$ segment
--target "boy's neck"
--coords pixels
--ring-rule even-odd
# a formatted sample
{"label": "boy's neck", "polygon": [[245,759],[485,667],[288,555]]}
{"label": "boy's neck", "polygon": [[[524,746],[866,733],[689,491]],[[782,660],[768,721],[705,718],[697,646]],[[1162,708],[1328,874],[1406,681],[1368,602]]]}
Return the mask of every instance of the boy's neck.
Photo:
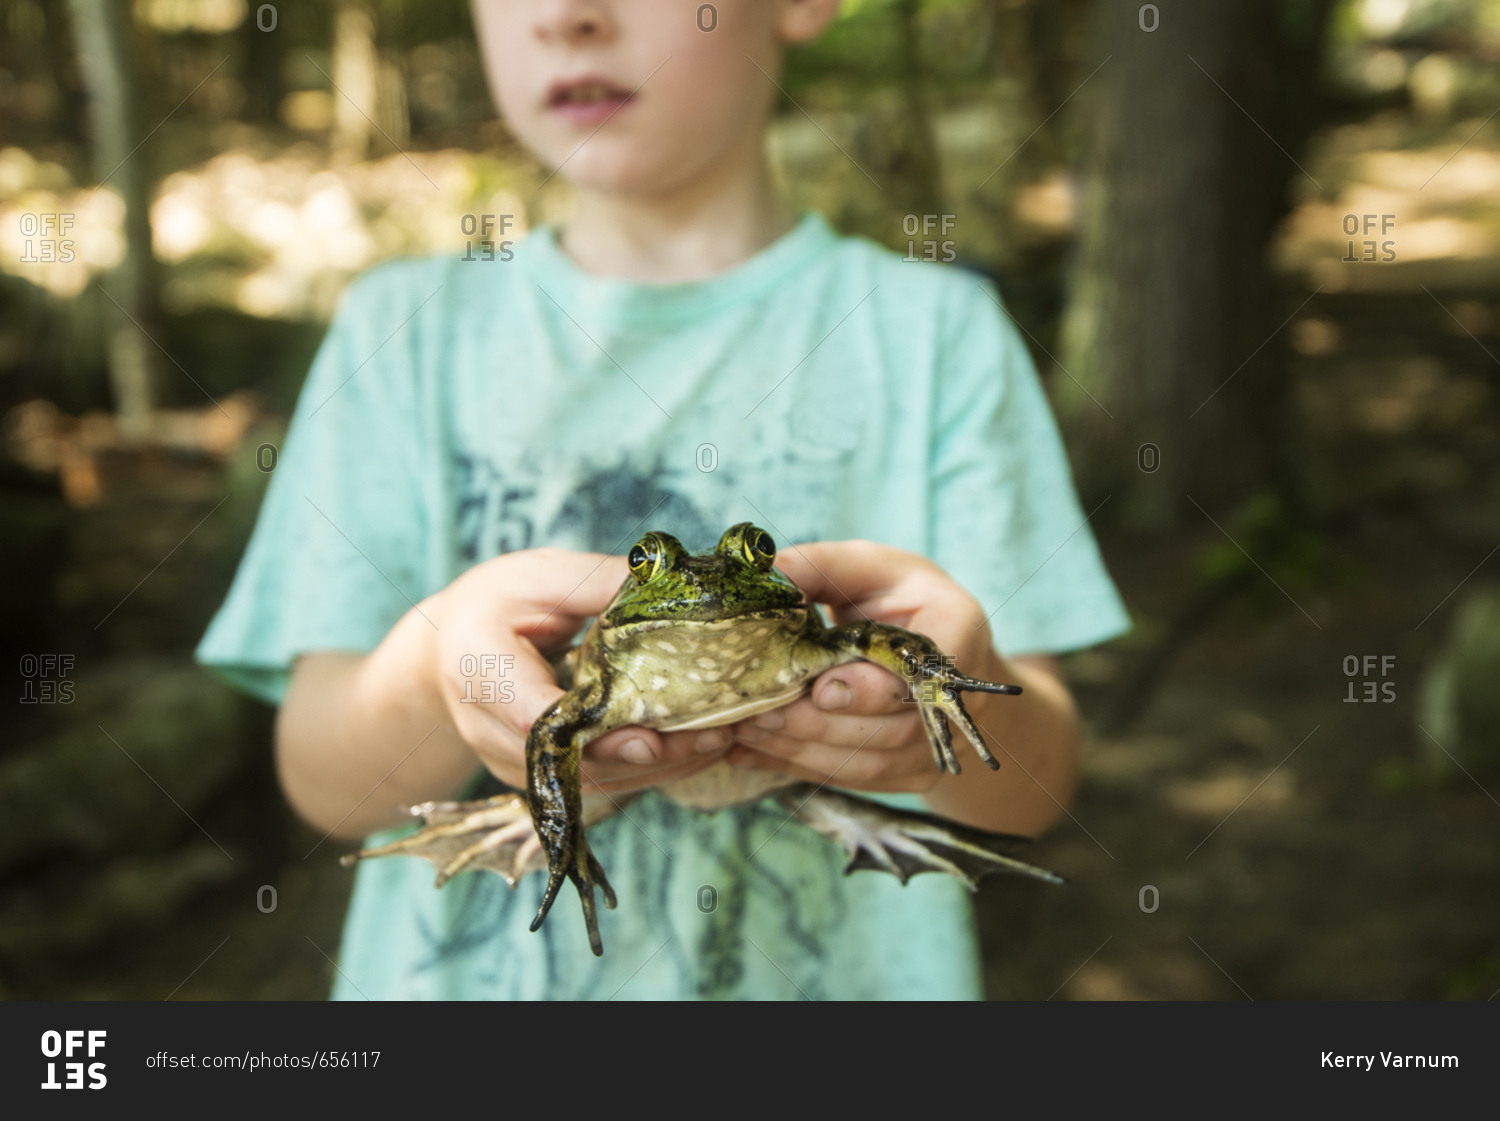
{"label": "boy's neck", "polygon": [[795,225],[795,217],[774,188],[757,136],[754,148],[741,159],[722,161],[719,166],[669,191],[649,195],[609,193],[578,187],[576,208],[560,232],[559,243],[576,265],[594,275],[647,283],[682,283],[708,278],[736,266],[777,240]]}

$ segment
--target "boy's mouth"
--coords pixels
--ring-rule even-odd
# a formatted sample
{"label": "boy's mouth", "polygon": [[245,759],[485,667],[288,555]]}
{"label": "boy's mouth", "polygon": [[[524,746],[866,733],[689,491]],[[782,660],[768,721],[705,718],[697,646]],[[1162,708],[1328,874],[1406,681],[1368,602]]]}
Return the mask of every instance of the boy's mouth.
{"label": "boy's mouth", "polygon": [[604,79],[593,76],[583,77],[555,82],[547,89],[546,106],[573,124],[596,126],[611,117],[633,98],[631,92]]}

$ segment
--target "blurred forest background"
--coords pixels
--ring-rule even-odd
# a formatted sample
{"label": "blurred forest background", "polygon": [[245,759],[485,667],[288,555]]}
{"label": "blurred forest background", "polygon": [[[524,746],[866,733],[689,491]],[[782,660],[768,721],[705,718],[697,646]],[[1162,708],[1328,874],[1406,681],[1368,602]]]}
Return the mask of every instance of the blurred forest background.
{"label": "blurred forest background", "polygon": [[[1500,475],[1500,0],[847,0],[831,34],[792,57],[770,145],[791,197],[851,233],[993,275],[1029,344],[1066,431],[1085,507],[1137,624],[1127,638],[1066,660],[1090,727],[1083,787],[1071,815],[1033,854],[1073,878],[1068,890],[991,880],[979,896],[991,996],[1049,998],[1491,998],[1500,988]],[[189,660],[242,551],[291,405],[340,290],[360,270],[396,254],[485,252],[473,215],[515,214],[517,230],[567,212],[567,188],[516,146],[490,105],[463,0],[317,0],[261,6],[242,0],[0,0],[0,527],[5,681],[0,713],[0,998],[323,997],[350,877],[281,802],[270,766],[271,712],[220,687]]]}

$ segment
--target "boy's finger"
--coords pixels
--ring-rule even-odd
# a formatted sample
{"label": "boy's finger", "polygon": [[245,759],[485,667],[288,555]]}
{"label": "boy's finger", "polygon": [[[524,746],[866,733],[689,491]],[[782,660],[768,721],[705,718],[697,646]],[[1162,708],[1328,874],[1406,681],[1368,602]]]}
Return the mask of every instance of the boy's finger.
{"label": "boy's finger", "polygon": [[483,712],[511,726],[524,738],[535,721],[563,695],[551,665],[526,643],[516,645],[514,652],[497,654],[498,665],[490,681],[485,678],[486,661],[482,658],[475,659],[481,675],[478,679],[464,679],[461,683],[460,703],[474,703]]}
{"label": "boy's finger", "polygon": [[848,750],[858,747],[881,751],[906,748],[921,741],[922,727],[919,713],[914,705],[904,706],[906,711],[890,715],[860,716],[824,713],[804,699],[783,708],[754,717],[735,726],[734,738],[738,742],[760,747],[778,735],[800,743],[820,742]]}
{"label": "boy's finger", "polygon": [[631,765],[609,764],[586,759],[582,768],[586,794],[595,789],[613,796],[658,786],[687,776],[713,763],[713,759],[700,757],[650,768]]}
{"label": "boy's finger", "polygon": [[901,678],[878,666],[866,663],[838,666],[821,674],[811,692],[812,703],[823,712],[857,716],[888,715],[905,711],[910,707],[906,703],[910,695],[909,686]]}
{"label": "boy's finger", "polygon": [[527,573],[525,598],[542,610],[540,618],[534,625],[542,626],[556,616],[573,617],[596,615],[608,605],[628,573],[624,559],[607,554],[577,553],[561,550],[539,550],[533,560],[534,573]]}
{"label": "boy's finger", "polygon": [[873,791],[921,791],[935,784],[937,776],[896,763],[889,755],[826,745],[799,745],[797,750],[767,751],[758,746],[752,747],[737,744],[725,757],[727,762],[738,768],[779,772],[809,782]]}
{"label": "boy's finger", "polygon": [[639,765],[656,765],[666,761],[666,752],[660,736],[653,730],[636,726],[614,729],[588,745],[587,752],[589,758],[604,763],[623,763]]}
{"label": "boy's finger", "polygon": [[777,566],[813,601],[830,604],[861,603],[895,586],[908,569],[920,563],[920,558],[891,548],[864,541],[846,541],[787,545],[778,551]]}

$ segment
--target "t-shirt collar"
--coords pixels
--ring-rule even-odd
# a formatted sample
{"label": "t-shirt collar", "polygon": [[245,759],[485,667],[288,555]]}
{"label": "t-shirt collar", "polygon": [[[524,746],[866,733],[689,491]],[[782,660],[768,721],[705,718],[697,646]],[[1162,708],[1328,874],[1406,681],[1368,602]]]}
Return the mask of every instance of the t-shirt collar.
{"label": "t-shirt collar", "polygon": [[801,273],[808,259],[826,248],[838,237],[819,214],[807,211],[788,232],[746,260],[717,275],[705,279],[682,283],[654,284],[593,275],[580,268],[559,246],[557,225],[549,223],[536,228],[516,246],[516,262],[524,268],[531,279],[566,310],[586,308],[591,319],[642,319],[674,318],[705,314],[721,307],[750,300]]}

